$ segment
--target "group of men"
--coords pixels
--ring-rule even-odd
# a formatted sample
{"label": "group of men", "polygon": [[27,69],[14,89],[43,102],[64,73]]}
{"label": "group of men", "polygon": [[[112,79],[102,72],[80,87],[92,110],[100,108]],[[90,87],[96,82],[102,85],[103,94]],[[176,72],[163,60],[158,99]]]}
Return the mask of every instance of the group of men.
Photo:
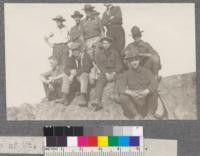
{"label": "group of men", "polygon": [[[104,88],[108,82],[114,82],[115,84],[113,95],[110,96],[111,99],[121,104],[124,112],[124,115],[129,118],[140,119],[146,117],[153,117],[157,107],[158,73],[161,67],[159,55],[150,45],[142,40],[142,32],[139,27],[135,26],[132,27],[131,32],[134,41],[125,47],[125,32],[123,26],[121,7],[108,3],[105,4],[106,9],[101,18],[93,5],[88,4],[84,5],[85,18],[82,19],[84,15],[77,11],[71,16],[75,21],[75,25],[68,31],[66,26],[64,25],[65,19],[60,15],[56,16],[53,20],[56,21],[57,27],[56,31],[45,37],[45,40],[48,45],[52,47],[53,53],[49,60],[52,70],[41,75],[47,99],[66,105],[69,105],[72,99],[76,96],[80,95],[79,106],[82,107],[88,107],[88,101],[90,101],[95,112],[103,109],[102,98]],[[94,100],[89,99],[89,92],[92,87],[95,87],[96,95]]]}

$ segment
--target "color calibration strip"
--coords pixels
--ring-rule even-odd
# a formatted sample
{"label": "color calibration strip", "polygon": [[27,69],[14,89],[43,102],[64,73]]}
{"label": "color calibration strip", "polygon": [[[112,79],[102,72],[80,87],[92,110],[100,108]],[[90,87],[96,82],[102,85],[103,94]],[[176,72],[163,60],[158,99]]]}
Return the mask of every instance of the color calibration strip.
{"label": "color calibration strip", "polygon": [[133,148],[125,147],[121,148],[109,147],[110,148],[106,147],[98,148],[94,147],[84,148],[75,147],[69,148],[63,147],[59,147],[57,148],[45,148],[44,156],[144,156],[143,148]]}
{"label": "color calibration strip", "polygon": [[70,136],[66,137],[60,136],[48,136],[50,137],[45,137],[44,144],[45,147],[139,147],[143,146],[143,137],[137,136]]}
{"label": "color calibration strip", "polygon": [[143,127],[141,126],[112,126],[94,127],[85,127],[67,126],[62,126],[64,127],[59,126],[53,127],[55,126],[45,126],[43,129],[43,135],[46,136],[105,136],[103,135],[108,136],[143,136]]}

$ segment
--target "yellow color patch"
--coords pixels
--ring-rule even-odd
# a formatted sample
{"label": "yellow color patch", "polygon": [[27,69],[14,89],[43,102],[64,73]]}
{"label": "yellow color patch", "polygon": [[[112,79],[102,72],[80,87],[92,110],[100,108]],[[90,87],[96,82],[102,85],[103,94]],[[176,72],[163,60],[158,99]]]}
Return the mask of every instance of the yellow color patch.
{"label": "yellow color patch", "polygon": [[107,147],[108,145],[108,136],[98,136],[98,146],[101,147]]}

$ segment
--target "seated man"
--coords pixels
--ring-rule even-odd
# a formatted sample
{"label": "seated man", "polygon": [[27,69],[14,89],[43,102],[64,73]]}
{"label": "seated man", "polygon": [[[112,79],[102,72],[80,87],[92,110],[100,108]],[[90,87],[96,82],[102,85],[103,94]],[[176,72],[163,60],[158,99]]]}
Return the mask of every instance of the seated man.
{"label": "seated man", "polygon": [[61,74],[62,71],[59,65],[58,64],[58,60],[54,57],[52,56],[48,59],[50,63],[50,65],[52,69],[48,72],[41,74],[41,80],[43,83],[44,88],[46,96],[46,97],[49,101],[53,100],[57,98],[60,98],[61,94],[61,92],[62,80],[60,79],[55,80],[57,81],[52,81],[53,78],[56,77]]}
{"label": "seated man", "polygon": [[83,51],[82,44],[80,43],[73,43],[70,48],[72,50],[72,54],[75,60],[76,64],[76,76],[75,74],[76,81],[77,79],[80,84],[80,88],[81,98],[79,105],[79,106],[83,107],[87,107],[88,105],[88,90],[89,78],[89,74],[93,65],[92,61],[88,53],[84,50]]}
{"label": "seated man", "polygon": [[132,37],[134,40],[135,41],[127,45],[125,49],[122,52],[125,57],[126,53],[126,52],[133,51],[136,49],[139,51],[140,55],[144,56],[143,57],[140,63],[142,64],[142,66],[150,70],[155,77],[156,78],[158,78],[158,73],[161,68],[160,60],[160,56],[158,54],[152,47],[149,43],[145,42],[141,39],[142,37],[142,32],[139,27],[135,26],[133,26],[131,30]]}
{"label": "seated man", "polygon": [[112,39],[111,39],[107,37],[103,37],[100,41],[102,45],[102,47],[96,52],[95,59],[96,64],[99,69],[100,73],[100,74],[97,80],[96,87],[96,99],[92,104],[95,108],[94,112],[95,111],[98,111],[103,108],[101,100],[102,98],[104,88],[108,81],[109,82],[110,82],[114,80],[118,73],[120,73],[122,69],[122,63],[120,58],[118,54],[115,50],[111,49],[111,45]]}
{"label": "seated man", "polygon": [[119,96],[120,103],[122,104],[123,112],[124,110],[124,115],[129,118],[140,119],[141,119],[145,116],[149,118],[147,119],[154,118],[154,114],[157,108],[157,90],[158,86],[157,81],[151,72],[147,69],[140,66],[140,61],[142,57],[137,53],[132,51],[128,53],[127,53],[125,57],[129,65],[128,64],[129,69],[123,73],[122,77],[121,78],[121,84]]}
{"label": "seated man", "polygon": [[66,60],[63,76],[62,74],[63,81],[62,90],[63,94],[63,98],[60,100],[56,102],[58,102],[65,103],[63,104],[68,105],[69,103],[69,96],[72,91],[71,89],[75,89],[70,86],[76,81],[77,81],[80,83],[80,87],[81,99],[79,105],[80,106],[84,107],[87,106],[88,101],[87,103],[88,84],[88,79],[89,73],[92,67],[92,62],[89,55],[84,51],[81,50],[81,44],[77,42],[75,42],[71,44],[70,48],[72,52],[72,56],[71,56]]}

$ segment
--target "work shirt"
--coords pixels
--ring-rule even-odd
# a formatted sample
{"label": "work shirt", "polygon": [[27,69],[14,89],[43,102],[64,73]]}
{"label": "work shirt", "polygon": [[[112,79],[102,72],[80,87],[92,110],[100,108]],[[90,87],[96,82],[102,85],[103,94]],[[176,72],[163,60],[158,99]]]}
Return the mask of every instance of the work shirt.
{"label": "work shirt", "polygon": [[144,54],[150,54],[159,56],[158,55],[158,54],[152,47],[149,43],[145,42],[142,40],[138,41],[140,42],[133,42],[127,45],[125,49],[124,48],[123,52],[128,51],[134,51],[135,49],[139,51],[139,53]]}
{"label": "work shirt", "polygon": [[114,50],[110,48],[111,49],[105,50],[103,49],[99,49],[96,53],[95,59],[96,63],[96,64],[101,72],[101,73],[105,74],[106,73],[118,72],[117,73],[121,72],[122,68],[122,63],[120,58],[117,52]]}
{"label": "work shirt", "polygon": [[75,41],[79,40],[81,35],[82,35],[83,30],[82,29],[82,24],[81,23],[77,25],[74,25],[70,30],[70,34],[69,32],[70,38],[70,40],[74,42]]}
{"label": "work shirt", "polygon": [[101,36],[101,32],[103,31],[103,27],[101,22],[101,18],[100,20],[99,16],[93,16],[89,17],[86,17],[82,22],[83,30],[82,28],[83,33],[82,31],[84,39],[86,39],[86,40],[94,37]]}
{"label": "work shirt", "polygon": [[50,41],[55,44],[65,43],[68,42],[69,38],[69,32],[67,27],[65,26],[61,28],[56,27],[56,29],[48,36],[52,36]]}
{"label": "work shirt", "polygon": [[107,10],[103,13],[102,19],[102,23],[103,25],[109,27],[107,26],[118,25],[122,25],[122,15],[121,8],[118,6],[113,6]]}
{"label": "work shirt", "polygon": [[127,88],[134,91],[135,90],[142,90],[147,89],[151,92],[153,92],[157,91],[158,86],[157,82],[155,78],[152,74],[148,69],[141,67],[136,68],[138,69],[132,69],[132,68],[127,71],[124,72],[122,76],[122,80],[121,82],[122,84],[121,88]]}

